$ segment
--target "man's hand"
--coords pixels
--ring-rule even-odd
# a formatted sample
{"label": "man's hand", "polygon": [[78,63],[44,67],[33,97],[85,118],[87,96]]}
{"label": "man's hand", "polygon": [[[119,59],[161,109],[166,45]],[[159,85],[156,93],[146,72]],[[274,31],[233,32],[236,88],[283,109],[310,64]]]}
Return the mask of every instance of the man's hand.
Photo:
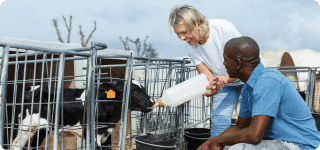
{"label": "man's hand", "polygon": [[213,139],[209,139],[200,146],[199,146],[197,150],[223,150],[224,146],[222,146],[217,142]]}
{"label": "man's hand", "polygon": [[217,76],[218,79],[219,77],[220,87],[224,88],[223,87],[227,84],[228,84],[228,78],[230,77],[226,76]]}
{"label": "man's hand", "polygon": [[211,139],[210,139],[206,141],[201,145],[196,149],[198,150],[210,150],[210,147],[209,146],[211,142]]}
{"label": "man's hand", "polygon": [[228,82],[228,81],[227,77],[219,76],[214,78],[209,82],[209,86],[206,87],[208,91],[207,92],[202,95],[204,95],[208,97],[209,97],[218,93],[221,87],[222,89]]}
{"label": "man's hand", "polygon": [[210,150],[223,150],[224,148],[224,146],[222,146],[217,142],[213,142],[209,144]]}

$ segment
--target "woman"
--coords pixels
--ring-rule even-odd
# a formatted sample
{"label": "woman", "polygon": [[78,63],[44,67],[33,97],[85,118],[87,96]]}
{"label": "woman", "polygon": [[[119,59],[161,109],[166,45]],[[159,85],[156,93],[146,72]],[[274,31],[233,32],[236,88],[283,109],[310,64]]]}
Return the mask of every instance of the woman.
{"label": "woman", "polygon": [[[199,74],[204,73],[211,85],[215,81],[221,85],[216,87],[218,88],[207,87],[208,90],[204,95],[208,97],[214,95],[213,99],[214,101],[212,114],[211,137],[217,136],[230,126],[233,109],[239,98],[241,90],[243,86],[243,82],[236,78],[231,78],[229,77],[223,64],[223,51],[225,43],[229,40],[236,37],[240,37],[241,35],[230,21],[218,19],[207,20],[198,10],[191,6],[187,5],[180,5],[182,6],[175,5],[171,11],[168,22],[169,28],[172,27],[180,40],[187,42],[186,47],[189,53],[188,55],[196,67]],[[219,93],[220,86],[222,89]]]}

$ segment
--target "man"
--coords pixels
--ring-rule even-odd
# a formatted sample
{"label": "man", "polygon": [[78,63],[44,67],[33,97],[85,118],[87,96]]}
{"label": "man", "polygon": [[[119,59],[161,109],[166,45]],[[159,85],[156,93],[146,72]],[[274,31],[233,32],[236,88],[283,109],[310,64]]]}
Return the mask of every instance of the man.
{"label": "man", "polygon": [[199,74],[204,73],[209,81],[215,78],[224,88],[218,93],[219,89],[218,88],[205,93],[204,95],[208,97],[217,94],[214,98],[211,126],[211,137],[217,136],[230,126],[233,109],[239,98],[239,94],[242,88],[243,84],[239,79],[229,77],[223,65],[223,48],[226,42],[230,39],[241,36],[241,35],[231,22],[220,19],[207,20],[196,8],[188,5],[175,5],[171,11],[169,17],[168,26],[173,28],[179,39],[186,42],[186,49],[188,50],[190,59],[192,60]]}
{"label": "man", "polygon": [[[256,149],[271,150],[278,150],[282,149],[299,150],[303,149],[310,150],[316,149],[320,143],[320,136],[315,125],[315,121],[312,116],[306,104],[297,91],[294,84],[279,72],[273,69],[265,67],[261,62],[259,56],[259,48],[256,42],[249,37],[240,37],[232,39],[226,43],[223,54],[224,62],[228,75],[232,78],[238,78],[245,83],[241,93],[242,97],[240,104],[240,112],[236,126],[230,127],[217,137],[209,139],[198,148],[198,150],[205,150],[209,149],[218,150],[226,149],[233,150],[252,150]],[[213,88],[210,85],[207,89]],[[230,148],[225,145],[232,145]]]}

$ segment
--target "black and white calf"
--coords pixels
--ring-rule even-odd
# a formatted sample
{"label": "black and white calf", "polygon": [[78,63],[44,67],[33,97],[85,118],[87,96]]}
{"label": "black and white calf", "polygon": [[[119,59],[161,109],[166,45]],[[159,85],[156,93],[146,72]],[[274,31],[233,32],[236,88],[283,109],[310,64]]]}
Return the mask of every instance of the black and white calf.
{"label": "black and white calf", "polygon": [[[19,120],[18,134],[13,142],[13,149],[20,149],[19,147],[20,141],[22,147],[28,142],[29,134],[34,137],[39,126],[40,129],[45,129],[48,124],[53,124],[48,122],[47,115],[49,97],[51,103],[54,99],[54,87],[50,87],[52,93],[49,95],[49,86],[36,86],[34,87],[26,87],[24,93],[20,92],[17,98],[17,104],[22,103],[22,96],[24,95],[24,103],[31,103],[33,98],[33,106],[29,105],[23,105],[23,112],[21,112],[21,106],[17,105],[16,109],[17,113],[16,119]],[[64,103],[62,107],[63,109],[63,126],[69,128],[78,128],[82,126],[83,123],[84,105],[86,89],[77,89],[63,88],[63,101],[68,103]],[[96,108],[98,111],[97,116],[98,122],[102,122],[107,123],[107,128],[96,129],[96,142],[99,147],[110,135],[115,125],[121,118],[122,103],[118,102],[102,102],[97,103]],[[152,111],[152,107],[155,103],[145,91],[144,89],[137,81],[133,80],[131,87],[131,110],[146,112]],[[118,83],[105,83],[101,84],[98,90],[99,100],[116,100],[121,101],[123,95],[124,83],[123,79],[116,82]],[[108,97],[107,93],[111,88],[115,93],[115,98],[106,98]],[[56,104],[50,104],[51,111],[55,111],[54,106]],[[40,102],[40,95],[42,98],[42,105],[36,104]],[[72,101],[84,101],[82,102],[76,102],[72,103]],[[54,121],[54,116],[50,119]],[[31,133],[29,132],[30,128],[31,123]],[[39,112],[40,106],[42,111]],[[21,128],[23,132],[19,132]],[[20,118],[22,114],[22,121]],[[60,126],[62,121],[60,119]],[[54,115],[54,112],[50,113]]]}

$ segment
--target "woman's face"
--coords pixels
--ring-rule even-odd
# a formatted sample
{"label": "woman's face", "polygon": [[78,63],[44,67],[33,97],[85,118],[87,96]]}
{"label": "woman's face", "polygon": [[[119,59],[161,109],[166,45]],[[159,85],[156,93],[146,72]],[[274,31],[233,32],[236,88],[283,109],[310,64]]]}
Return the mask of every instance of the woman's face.
{"label": "woman's face", "polygon": [[199,28],[195,27],[194,26],[193,33],[192,35],[191,32],[192,31],[188,31],[184,24],[181,21],[179,24],[173,25],[174,31],[177,35],[180,40],[186,41],[189,45],[193,45],[197,43],[198,43],[199,37],[199,29],[200,25],[197,27]]}

